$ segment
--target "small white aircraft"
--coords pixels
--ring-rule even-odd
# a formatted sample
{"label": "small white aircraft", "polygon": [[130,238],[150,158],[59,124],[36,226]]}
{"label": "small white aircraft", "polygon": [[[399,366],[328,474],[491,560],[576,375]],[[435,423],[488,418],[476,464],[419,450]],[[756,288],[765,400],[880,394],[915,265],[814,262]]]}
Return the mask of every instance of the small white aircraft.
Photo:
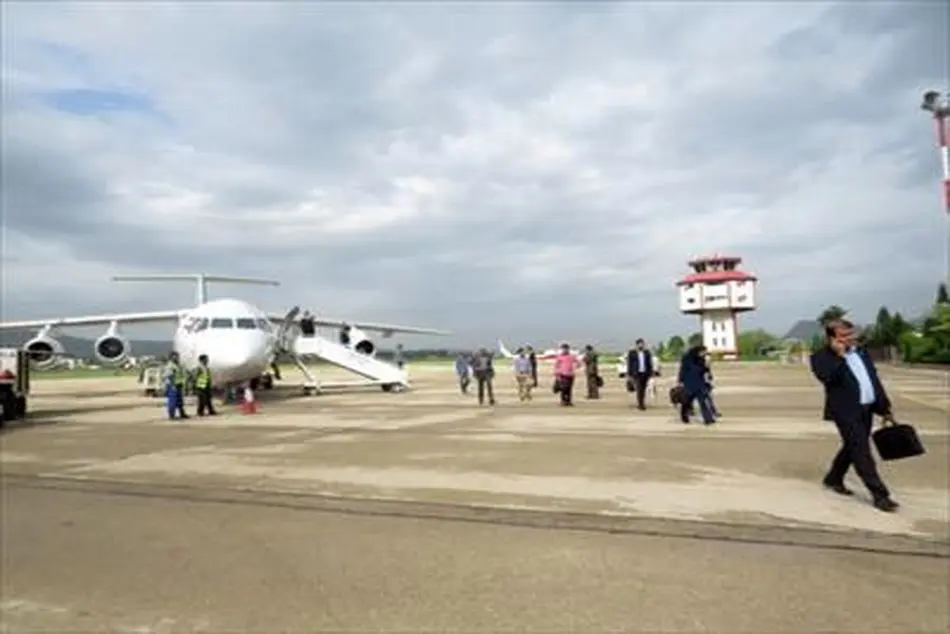
{"label": "small white aircraft", "polygon": [[[538,360],[552,360],[561,354],[560,347],[556,348],[548,349],[542,352],[538,351],[534,352]],[[498,342],[500,352],[504,358],[513,359],[516,355],[509,350],[500,339]],[[584,351],[576,350],[572,348],[569,352],[580,360],[584,359],[585,355]]]}
{"label": "small white aircraft", "polygon": [[[223,282],[278,286],[278,282],[253,278],[204,275],[155,274],[113,277],[113,281],[197,281],[196,304],[194,308],[154,312],[128,313],[56,318],[0,323],[0,330],[39,328],[39,334],[22,346],[30,355],[32,365],[39,369],[51,368],[61,363],[66,350],[54,336],[57,328],[107,325],[107,331],[94,342],[93,354],[100,363],[114,367],[124,364],[132,351],[128,340],[119,332],[119,325],[177,322],[172,345],[185,369],[196,369],[199,355],[207,355],[215,386],[259,381],[263,377],[270,383],[268,371],[279,354],[289,354],[298,365],[303,365],[290,348],[290,342],[300,331],[295,319],[300,309],[296,307],[285,315],[269,315],[250,303],[237,299],[207,300],[207,282]],[[364,331],[378,331],[386,338],[396,333],[443,335],[449,333],[431,329],[314,318],[314,325],[324,327],[350,327],[350,348],[369,357],[375,356],[376,346]]]}

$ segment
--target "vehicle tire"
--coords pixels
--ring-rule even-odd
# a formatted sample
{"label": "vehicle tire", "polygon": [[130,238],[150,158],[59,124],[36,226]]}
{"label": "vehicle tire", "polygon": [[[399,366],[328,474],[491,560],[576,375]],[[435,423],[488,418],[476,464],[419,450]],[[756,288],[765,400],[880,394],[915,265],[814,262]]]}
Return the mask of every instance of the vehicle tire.
{"label": "vehicle tire", "polygon": [[21,418],[25,416],[27,412],[27,398],[24,396],[20,396],[16,398],[15,413],[15,417]]}
{"label": "vehicle tire", "polygon": [[267,390],[272,390],[274,387],[274,377],[269,374],[265,374],[261,379],[261,385],[262,389]]}
{"label": "vehicle tire", "polygon": [[249,381],[249,385],[250,389],[254,392],[257,392],[260,386],[260,379],[258,378],[254,378]]}
{"label": "vehicle tire", "polygon": [[384,384],[381,386],[383,392],[392,392],[394,387],[393,384]]}
{"label": "vehicle tire", "polygon": [[4,391],[2,394],[2,406],[5,418],[9,420],[14,420],[17,418],[16,413],[16,398],[12,392],[8,391]]}

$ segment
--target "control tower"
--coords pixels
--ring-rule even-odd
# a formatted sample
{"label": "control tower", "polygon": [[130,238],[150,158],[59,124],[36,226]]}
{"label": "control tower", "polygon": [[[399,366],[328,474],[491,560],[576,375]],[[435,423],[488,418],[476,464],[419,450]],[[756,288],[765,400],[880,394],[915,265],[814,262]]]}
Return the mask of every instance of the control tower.
{"label": "control tower", "polygon": [[738,359],[738,340],[737,313],[756,310],[756,276],[738,269],[743,259],[736,257],[715,255],[695,259],[688,263],[694,271],[677,282],[680,294],[680,309],[682,313],[699,315],[703,343],[709,352],[725,359]]}

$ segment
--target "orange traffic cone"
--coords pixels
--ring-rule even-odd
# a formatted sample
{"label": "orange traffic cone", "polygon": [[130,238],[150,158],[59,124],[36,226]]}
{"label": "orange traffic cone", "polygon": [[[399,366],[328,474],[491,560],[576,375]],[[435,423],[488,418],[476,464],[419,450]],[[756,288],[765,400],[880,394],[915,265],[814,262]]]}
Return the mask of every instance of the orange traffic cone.
{"label": "orange traffic cone", "polygon": [[243,397],[241,403],[241,412],[246,415],[255,414],[259,411],[258,410],[254,394],[250,387],[246,387],[243,392]]}

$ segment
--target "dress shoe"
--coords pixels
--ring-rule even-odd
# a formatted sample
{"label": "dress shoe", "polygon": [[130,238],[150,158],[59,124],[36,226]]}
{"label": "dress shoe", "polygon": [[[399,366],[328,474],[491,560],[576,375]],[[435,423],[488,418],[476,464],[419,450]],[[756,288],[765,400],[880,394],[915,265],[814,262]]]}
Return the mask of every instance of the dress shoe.
{"label": "dress shoe", "polygon": [[843,484],[835,484],[827,482],[823,482],[823,486],[832,491],[840,495],[847,496],[853,496],[854,492]]}
{"label": "dress shoe", "polygon": [[873,504],[874,507],[881,511],[890,513],[894,512],[899,508],[899,504],[889,498],[882,498],[874,500]]}

